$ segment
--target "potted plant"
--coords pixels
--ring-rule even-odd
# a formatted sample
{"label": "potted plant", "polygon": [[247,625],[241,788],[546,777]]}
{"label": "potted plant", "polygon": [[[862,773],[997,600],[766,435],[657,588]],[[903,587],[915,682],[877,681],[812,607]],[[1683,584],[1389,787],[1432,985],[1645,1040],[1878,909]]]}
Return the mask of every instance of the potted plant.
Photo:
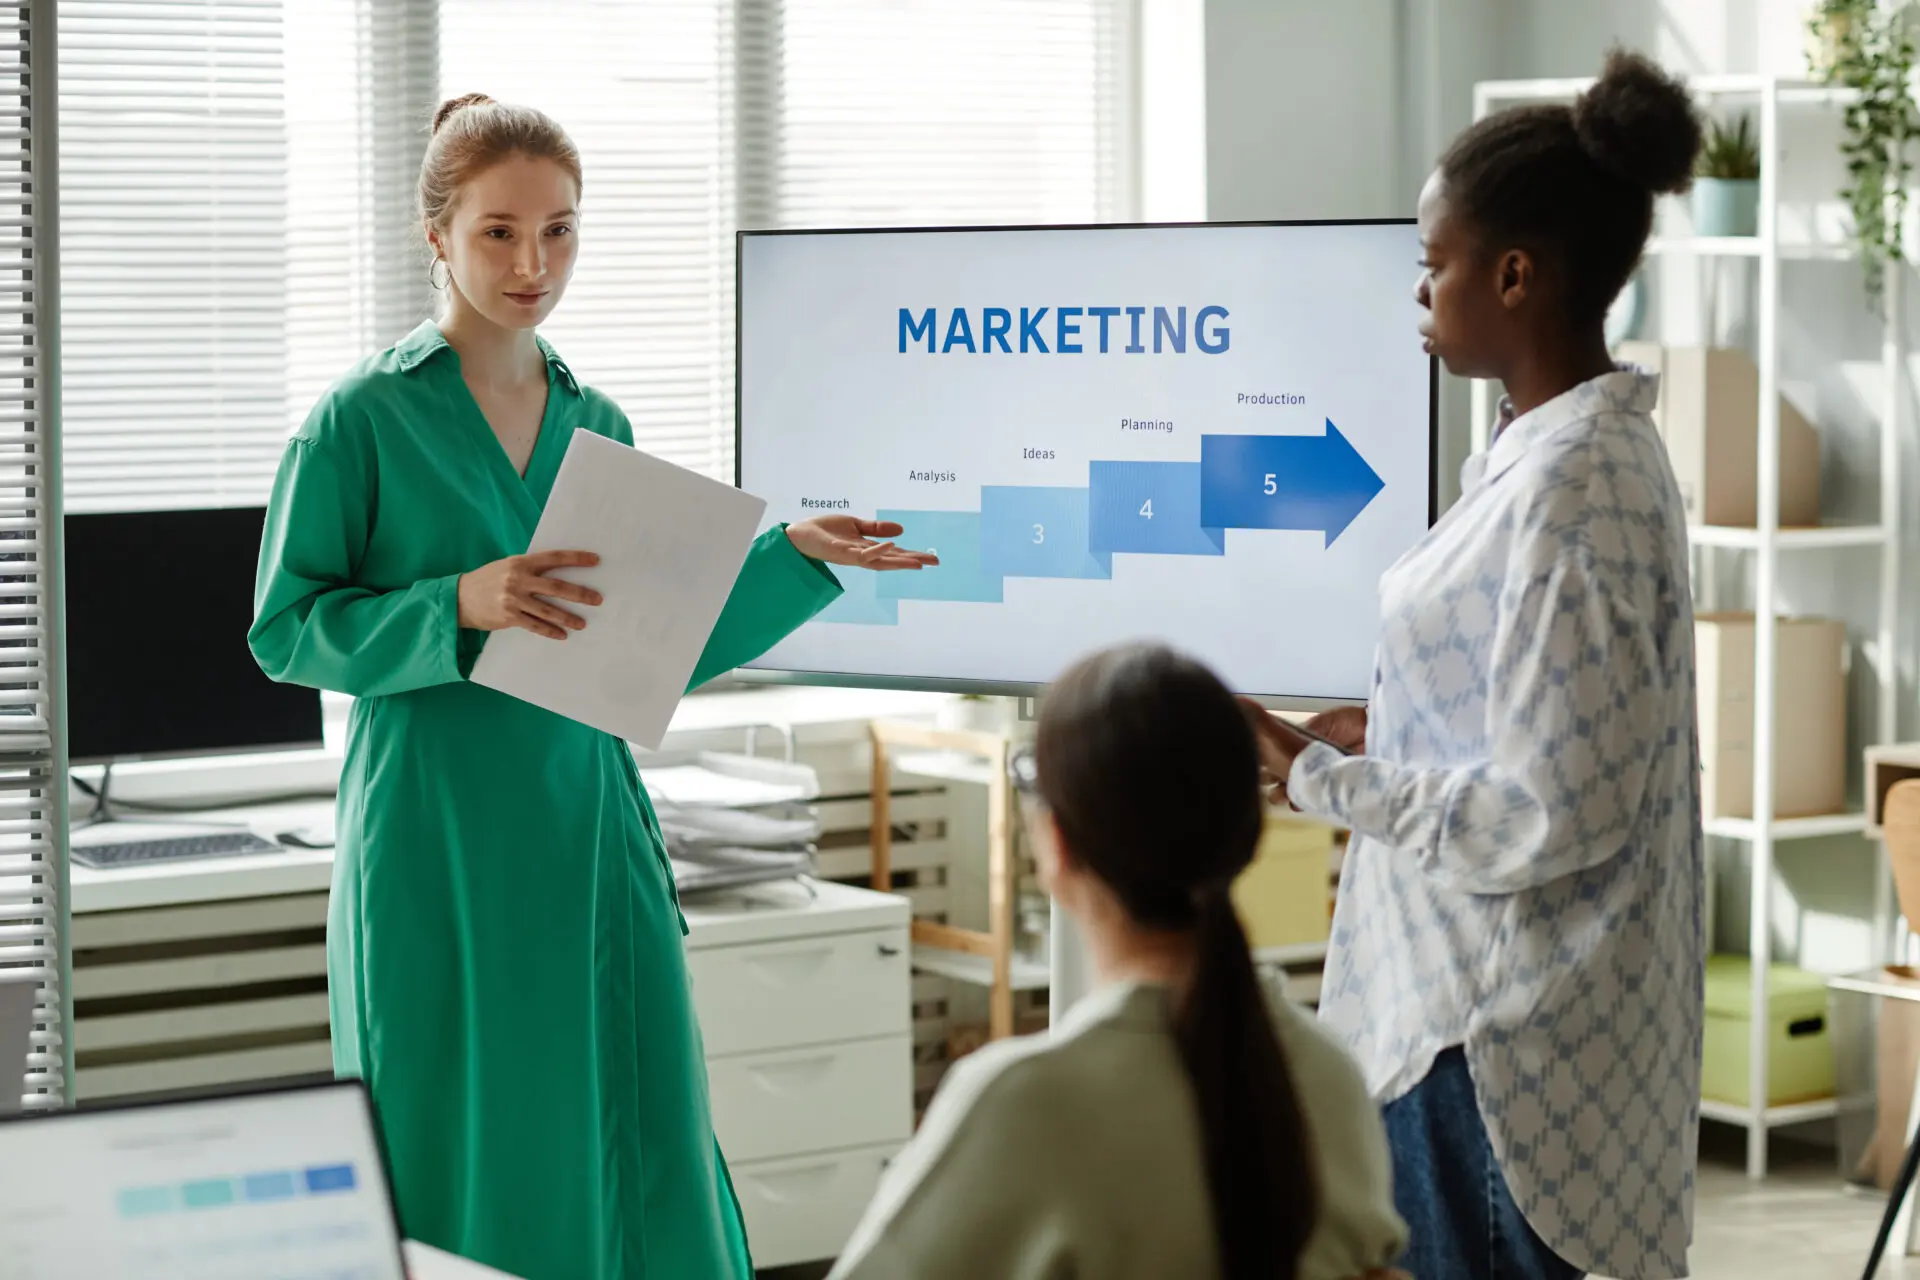
{"label": "potted plant", "polygon": [[1814,68],[1825,82],[1852,90],[1845,104],[1843,152],[1847,162],[1848,182],[1842,193],[1851,211],[1854,238],[1870,299],[1879,299],[1887,265],[1903,261],[1902,235],[1912,166],[1908,144],[1920,127],[1920,117],[1910,87],[1916,57],[1909,10],[1905,5],[1882,8],[1872,0],[1824,0],[1821,20],[1836,23],[1835,56],[1830,66]]}
{"label": "potted plant", "polygon": [[1697,166],[1692,195],[1693,222],[1696,235],[1707,237],[1747,237],[1757,233],[1760,160],[1749,117],[1742,115],[1730,126],[1722,120],[1711,120]]}
{"label": "potted plant", "polygon": [[1006,710],[999,700],[981,694],[960,694],[938,711],[937,721],[942,728],[992,733],[1003,732],[1007,722]]}
{"label": "potted plant", "polygon": [[1851,33],[1855,17],[1862,6],[1862,0],[1818,0],[1809,18],[1807,54],[1809,68],[1815,78],[1825,78],[1836,67]]}

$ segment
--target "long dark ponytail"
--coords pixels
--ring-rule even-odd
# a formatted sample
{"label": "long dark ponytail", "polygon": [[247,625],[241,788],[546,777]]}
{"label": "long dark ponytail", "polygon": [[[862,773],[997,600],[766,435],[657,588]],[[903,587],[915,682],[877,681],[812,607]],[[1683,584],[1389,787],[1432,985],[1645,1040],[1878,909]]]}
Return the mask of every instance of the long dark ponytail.
{"label": "long dark ponytail", "polygon": [[1137,924],[1196,935],[1196,959],[1191,977],[1176,1006],[1175,1032],[1197,1103],[1223,1280],[1292,1280],[1318,1211],[1303,1116],[1228,889],[1252,857],[1264,822],[1255,738],[1240,704],[1209,669],[1165,647],[1144,645],[1107,650],[1079,663],[1050,689],[1040,717],[1035,756],[1038,789],[1073,855],[1112,889]]}

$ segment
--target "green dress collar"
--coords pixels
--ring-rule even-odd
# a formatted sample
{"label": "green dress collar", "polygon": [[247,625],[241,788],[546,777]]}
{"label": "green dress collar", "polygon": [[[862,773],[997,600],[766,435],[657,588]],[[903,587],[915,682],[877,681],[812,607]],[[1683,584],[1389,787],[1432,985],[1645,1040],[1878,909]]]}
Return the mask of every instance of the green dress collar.
{"label": "green dress collar", "polygon": [[[442,351],[452,349],[436,322],[430,319],[424,321],[396,344],[394,350],[400,371],[408,374]],[[569,367],[543,337],[536,335],[537,344],[557,380],[572,394],[579,394],[579,384]]]}

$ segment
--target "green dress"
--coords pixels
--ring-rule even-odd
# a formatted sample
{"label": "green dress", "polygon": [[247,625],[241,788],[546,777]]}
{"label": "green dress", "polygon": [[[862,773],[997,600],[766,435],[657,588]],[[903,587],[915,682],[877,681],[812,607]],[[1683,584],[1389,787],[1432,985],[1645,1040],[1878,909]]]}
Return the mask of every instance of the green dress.
{"label": "green dress", "polygon": [[[752,1274],[739,1210],[711,1125],[702,1044],[690,996],[680,917],[661,835],[624,742],[465,679],[486,637],[457,627],[457,575],[527,548],[572,432],[585,429],[631,444],[631,425],[612,401],[579,383],[548,348],[548,407],[524,478],[516,472],[464,384],[457,355],[430,322],[332,388],[289,444],[274,488],[262,547],[251,648],[271,678],[354,694],[341,789],[327,939],[335,1070],[367,1081],[386,1133],[403,1230],[412,1237],[532,1280],[744,1280]],[[757,656],[836,597],[839,582],[772,528],[754,544],[693,677],[694,685]]]}

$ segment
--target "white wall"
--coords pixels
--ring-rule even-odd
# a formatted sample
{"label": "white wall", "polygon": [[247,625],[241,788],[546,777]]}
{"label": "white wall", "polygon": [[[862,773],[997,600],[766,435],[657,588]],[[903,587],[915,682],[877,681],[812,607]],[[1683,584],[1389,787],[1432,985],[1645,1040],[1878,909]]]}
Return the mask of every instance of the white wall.
{"label": "white wall", "polygon": [[[1480,79],[1592,74],[1614,42],[1646,51],[1677,71],[1803,73],[1805,0],[1204,0],[1206,209],[1211,219],[1409,215],[1417,188],[1446,142],[1470,121],[1472,85]],[[1829,521],[1876,518],[1879,327],[1850,264],[1791,264],[1783,271],[1782,385],[1823,429],[1825,499]],[[1776,897],[1783,955],[1829,972],[1866,964],[1877,849],[1852,839],[1780,845]],[[1672,341],[1751,341],[1752,264],[1730,263],[1711,269],[1677,261],[1657,268],[1655,324]],[[1782,609],[1845,618],[1859,641],[1871,640],[1878,568],[1871,552],[1821,552],[1783,562]],[[1788,221],[1833,231],[1845,223],[1834,194],[1843,179],[1835,120],[1801,116],[1782,135],[1788,154],[1780,176]],[[1890,659],[1864,644],[1855,663],[1851,709],[1856,745],[1871,727],[1876,662],[1893,660],[1901,671],[1901,737],[1920,735],[1915,676],[1920,658],[1920,593],[1908,585],[1902,639]],[[1902,506],[1908,584],[1920,582],[1920,401],[1905,409]],[[1741,847],[1716,850],[1724,874],[1719,904],[1723,946],[1743,945],[1746,878]],[[1455,471],[1467,437],[1463,390],[1449,384],[1443,401],[1443,477]],[[1907,331],[1920,341],[1920,279],[1909,275]],[[1736,560],[1723,576],[1729,604],[1742,603],[1748,586]],[[1713,318],[1701,304],[1710,295],[1719,305]],[[1677,205],[1661,216],[1685,219]]]}
{"label": "white wall", "polygon": [[1142,219],[1149,222],[1199,222],[1206,219],[1206,59],[1204,43],[1203,0],[1140,0],[1140,123]]}
{"label": "white wall", "polygon": [[[1498,12],[1503,0],[1250,0],[1204,0],[1206,216],[1214,220],[1412,216],[1420,185],[1447,139],[1470,120],[1472,84],[1500,73]],[[1466,391],[1449,380],[1442,388],[1440,469],[1443,504],[1456,497],[1458,467],[1467,452]]]}
{"label": "white wall", "polygon": [[1376,217],[1404,214],[1410,201],[1401,172],[1399,125],[1401,91],[1396,0],[1206,0],[1204,15],[1207,212],[1211,220]]}

